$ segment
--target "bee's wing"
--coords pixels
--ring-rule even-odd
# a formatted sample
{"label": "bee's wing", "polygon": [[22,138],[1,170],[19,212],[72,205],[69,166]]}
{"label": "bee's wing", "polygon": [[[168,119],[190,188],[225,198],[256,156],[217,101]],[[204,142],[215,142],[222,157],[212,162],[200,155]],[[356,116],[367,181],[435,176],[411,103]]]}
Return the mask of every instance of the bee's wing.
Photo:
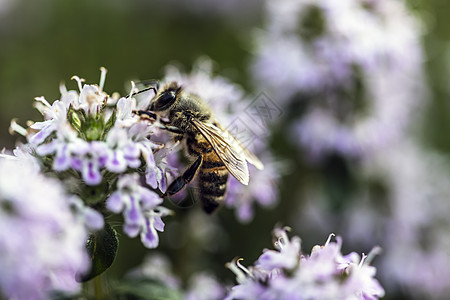
{"label": "bee's wing", "polygon": [[241,146],[237,139],[234,138],[230,132],[214,125],[214,124],[203,122],[193,118],[193,124],[211,145],[218,156],[232,175],[243,184],[247,185],[249,181],[249,173],[247,164],[247,160],[253,164],[256,164],[262,167],[262,163],[248,150]]}
{"label": "bee's wing", "polygon": [[221,128],[223,132],[225,132],[227,136],[234,140],[234,144],[235,142],[237,144],[239,148],[239,152],[243,154],[248,162],[256,167],[257,169],[261,170],[265,169],[263,164],[256,155],[252,153],[252,152],[242,145],[240,141],[236,138],[227,130],[222,128],[219,123],[219,128]]}

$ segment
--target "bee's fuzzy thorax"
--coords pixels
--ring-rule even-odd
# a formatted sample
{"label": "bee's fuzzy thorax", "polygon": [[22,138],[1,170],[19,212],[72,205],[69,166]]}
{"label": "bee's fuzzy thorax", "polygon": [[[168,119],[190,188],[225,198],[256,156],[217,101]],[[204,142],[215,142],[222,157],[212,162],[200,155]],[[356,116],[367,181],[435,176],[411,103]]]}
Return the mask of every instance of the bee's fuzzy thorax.
{"label": "bee's fuzzy thorax", "polygon": [[198,131],[192,124],[192,119],[195,119],[205,121],[211,119],[211,113],[209,109],[200,98],[191,94],[187,94],[181,93],[176,102],[170,107],[169,112],[169,119],[171,120],[171,124],[186,131],[187,134],[194,134]]}

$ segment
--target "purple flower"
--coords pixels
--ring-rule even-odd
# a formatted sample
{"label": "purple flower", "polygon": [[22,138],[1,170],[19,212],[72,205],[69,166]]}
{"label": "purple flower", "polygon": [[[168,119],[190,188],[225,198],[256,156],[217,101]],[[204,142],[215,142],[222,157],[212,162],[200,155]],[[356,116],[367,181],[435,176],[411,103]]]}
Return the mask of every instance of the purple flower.
{"label": "purple flower", "polygon": [[380,276],[386,284],[386,288],[394,292],[400,289],[412,297],[417,296],[428,299],[441,299],[446,298],[450,291],[450,258],[448,254],[448,246],[450,242],[450,237],[445,233],[450,225],[448,214],[450,210],[450,185],[449,162],[447,158],[422,146],[415,139],[406,139],[389,148],[384,152],[373,156],[371,160],[366,162],[364,166],[364,173],[372,179],[379,180],[386,192],[385,201],[389,202],[389,211],[380,210],[379,203],[369,200],[365,191],[357,199],[351,213],[344,217],[348,223],[346,227],[346,235],[351,236],[355,242],[367,245],[374,235],[379,237],[379,243],[383,245],[383,254],[380,258],[378,271]]}
{"label": "purple flower", "polygon": [[36,168],[21,160],[8,160],[0,159],[0,229],[0,253],[0,290],[4,297],[9,299],[48,299],[49,293],[55,290],[66,292],[77,292],[80,286],[75,280],[75,273],[86,271],[89,266],[89,259],[85,249],[85,242],[87,238],[87,232],[82,221],[71,212],[70,200],[57,180],[47,178],[37,172]]}
{"label": "purple flower", "polygon": [[300,251],[300,240],[297,236],[289,240],[284,229],[276,228],[274,232],[275,246],[278,250],[266,250],[258,259],[254,266],[247,268],[241,265],[238,259],[227,265],[236,275],[238,284],[231,289],[226,299],[261,299],[274,300],[319,299],[377,299],[384,296],[384,290],[375,278],[375,268],[368,265],[373,254],[361,259],[355,252],[345,256],[341,255],[341,239],[337,238],[337,243],[330,241],[331,236],[323,246],[315,246],[310,255],[302,255]]}
{"label": "purple flower", "polygon": [[[134,168],[138,168],[141,163],[140,159],[142,146],[141,148],[139,144],[132,140],[132,137],[127,129],[119,127],[113,127],[109,132],[107,137],[106,142],[109,148],[105,165],[108,170],[115,173],[121,173],[125,171],[127,167]],[[151,149],[148,151],[151,152]]]}
{"label": "purple flower", "polygon": [[260,256],[255,264],[258,269],[269,271],[269,272],[277,268],[282,268],[288,270],[290,270],[296,267],[299,261],[300,250],[300,240],[297,236],[289,240],[285,230],[283,229],[277,228],[273,230],[276,241],[274,244],[277,250],[270,250],[266,249],[261,256]]}
{"label": "purple flower", "polygon": [[74,209],[77,215],[81,222],[85,224],[88,230],[93,231],[103,228],[104,224],[104,219],[101,213],[87,206],[85,206],[82,200],[75,196],[70,197],[70,204]]}
{"label": "purple flower", "polygon": [[125,233],[131,237],[135,237],[139,234],[144,245],[149,248],[156,248],[159,242],[157,231],[163,232],[164,226],[161,217],[168,215],[170,211],[160,206],[162,199],[159,195],[152,191],[140,186],[140,180],[138,174],[127,174],[120,177],[117,184],[117,191],[112,194],[108,199],[106,203],[108,209],[115,213],[122,212],[125,220],[124,229]]}
{"label": "purple flower", "polygon": [[[53,170],[57,172],[65,171],[71,168],[79,172],[85,183],[89,185],[100,185],[106,172],[117,173],[123,173],[129,168],[137,168],[141,166],[141,157],[153,169],[163,169],[164,165],[156,166],[153,156],[153,150],[162,147],[149,139],[155,130],[148,122],[139,122],[139,118],[131,112],[141,106],[134,98],[121,98],[117,100],[109,97],[103,90],[106,71],[103,67],[100,85],[83,85],[83,80],[76,76],[72,77],[78,82],[80,93],[73,91],[68,91],[63,84],[60,88],[61,94],[61,100],[57,100],[51,105],[42,97],[36,98],[38,110],[43,114],[45,121],[34,123],[31,127],[33,134],[31,135],[25,130],[13,122],[10,127],[27,135],[31,144],[36,148],[36,152],[40,157],[53,156]],[[104,105],[116,101],[116,115],[115,122],[110,128],[106,125],[111,119],[113,112]],[[85,115],[79,115],[79,110],[84,111]],[[71,107],[70,119],[68,117],[68,111]],[[105,140],[101,140],[102,135],[106,136]],[[87,126],[82,124],[87,121]]]}
{"label": "purple flower", "polygon": [[267,154],[261,158],[264,163],[264,170],[258,170],[252,166],[249,167],[250,175],[250,180],[247,186],[243,185],[230,175],[229,183],[225,201],[226,206],[235,208],[237,217],[241,222],[246,223],[251,221],[253,217],[253,207],[255,203],[257,203],[265,207],[273,207],[277,202],[277,198],[278,192],[276,186],[282,171],[282,165],[278,162],[274,162],[272,157]]}
{"label": "purple flower", "polygon": [[[266,1],[266,25],[256,38],[256,54],[252,69],[255,80],[261,88],[267,89],[281,107],[300,105],[307,108],[293,125],[292,139],[308,152],[313,159],[321,159],[332,152],[351,157],[366,156],[401,138],[412,119],[411,115],[420,109],[425,93],[422,66],[424,60],[420,40],[420,25],[401,1],[332,0],[308,1],[281,0],[276,2]],[[407,54],[400,49],[409,49]]]}
{"label": "purple flower", "polygon": [[[68,190],[81,196],[81,200],[93,207],[108,198],[107,205],[111,212],[123,214],[125,220],[124,231],[131,237],[139,236],[146,247],[153,248],[159,244],[157,231],[164,231],[164,224],[160,218],[168,214],[168,210],[160,206],[162,199],[152,191],[140,186],[139,175],[143,175],[145,170],[148,183],[153,187],[165,191],[167,184],[167,174],[176,172],[166,164],[166,157],[172,150],[170,145],[156,143],[152,140],[161,130],[151,122],[141,120],[132,110],[145,109],[148,104],[148,99],[130,97],[124,98],[115,95],[111,97],[103,91],[106,70],[102,67],[100,85],[84,84],[84,79],[74,76],[78,84],[78,91],[68,91],[64,85],[60,85],[61,97],[51,105],[43,98],[37,98],[36,108],[41,112],[45,120],[34,124],[27,130],[12,122],[10,128],[28,137],[29,142],[27,145],[46,168],[45,172],[53,173],[62,179]],[[80,218],[91,231],[103,227],[103,218],[100,213],[75,201],[72,205],[79,212]],[[85,193],[84,188],[94,189],[97,193]]]}
{"label": "purple flower", "polygon": [[146,181],[153,189],[159,188],[160,191],[165,192],[167,188],[168,179],[174,178],[177,173],[176,168],[172,165],[176,164],[176,160],[174,163],[173,155],[174,157],[173,151],[177,144],[171,146],[167,146],[163,149],[158,151],[152,156],[153,160],[152,162],[147,164],[146,175]]}

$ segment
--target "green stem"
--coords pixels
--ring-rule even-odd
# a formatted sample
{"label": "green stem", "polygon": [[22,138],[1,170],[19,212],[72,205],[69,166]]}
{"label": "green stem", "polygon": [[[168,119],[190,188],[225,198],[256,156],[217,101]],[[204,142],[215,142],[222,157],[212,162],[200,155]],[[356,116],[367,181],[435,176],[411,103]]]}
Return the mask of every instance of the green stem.
{"label": "green stem", "polygon": [[98,275],[100,276],[96,276],[93,280],[94,288],[94,299],[97,300],[103,300],[104,298],[103,292],[102,275]]}

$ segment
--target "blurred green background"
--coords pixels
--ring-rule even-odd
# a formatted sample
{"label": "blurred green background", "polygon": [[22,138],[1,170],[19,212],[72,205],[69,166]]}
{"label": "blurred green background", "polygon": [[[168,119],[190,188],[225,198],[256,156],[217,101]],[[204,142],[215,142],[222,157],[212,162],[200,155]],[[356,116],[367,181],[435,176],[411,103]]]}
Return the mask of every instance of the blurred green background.
{"label": "blurred green background", "polygon": [[[98,82],[101,65],[108,69],[105,90],[111,93],[116,91],[122,94],[129,92],[129,81],[162,78],[165,66],[175,62],[188,71],[199,56],[205,55],[217,62],[217,71],[252,92],[252,85],[249,77],[248,64],[252,57],[252,32],[263,25],[262,7],[258,1],[253,1],[253,5],[245,10],[231,13],[196,11],[185,5],[177,5],[177,1],[160,1],[80,0],[76,1],[46,0],[27,1],[23,0],[0,0],[0,146],[11,150],[20,137],[8,134],[10,119],[17,118],[23,126],[27,120],[40,120],[40,115],[32,106],[34,96],[44,96],[51,102],[59,97],[59,83],[64,80],[69,88],[75,88],[76,84],[69,79],[76,74],[91,83]],[[193,213],[188,210],[177,212],[177,216],[166,219],[168,232],[161,233],[162,245],[158,250],[171,254],[177,273],[186,278],[192,270],[207,268],[231,281],[235,276],[222,265],[236,256],[245,257],[248,265],[256,259],[263,249],[271,245],[270,231],[277,221],[285,222],[291,210],[290,190],[302,176],[297,172],[280,186],[281,197],[279,206],[273,210],[257,208],[254,221],[245,225],[238,223],[231,210],[224,209],[211,220],[223,225],[225,241],[223,249],[208,256],[196,257],[197,250],[192,243],[187,247],[169,247],[177,242],[168,239],[189,239],[191,233],[182,230],[183,219]],[[450,17],[450,2],[446,0],[411,0],[408,5],[423,21],[427,28],[423,40],[426,57],[426,74],[431,96],[425,115],[425,122],[421,130],[423,140],[431,147],[446,154],[450,152]],[[152,251],[143,247],[138,239],[130,239],[121,234],[121,244],[117,261],[109,272],[111,277],[121,277],[126,271],[140,263],[144,255]],[[275,153],[285,160],[295,157],[288,145],[276,144]],[[325,242],[326,236],[304,238],[303,248],[307,251],[315,244]],[[185,257],[191,257],[193,261],[185,261]]]}

